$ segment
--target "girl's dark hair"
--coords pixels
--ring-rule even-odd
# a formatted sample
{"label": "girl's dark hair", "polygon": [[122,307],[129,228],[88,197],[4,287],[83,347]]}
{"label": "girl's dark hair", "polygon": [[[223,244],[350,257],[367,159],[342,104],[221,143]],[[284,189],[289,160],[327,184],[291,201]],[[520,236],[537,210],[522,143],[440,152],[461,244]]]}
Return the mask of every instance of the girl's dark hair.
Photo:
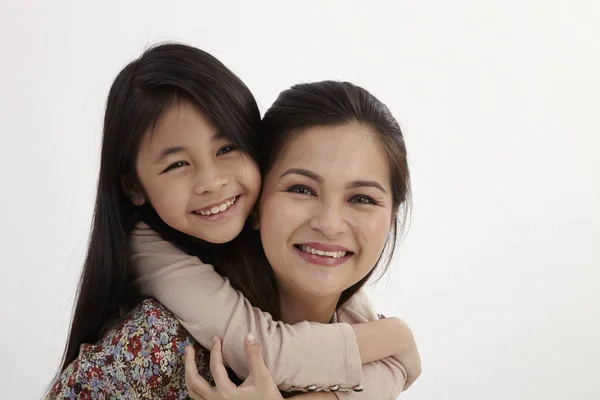
{"label": "girl's dark hair", "polygon": [[[398,123],[390,111],[381,101],[364,89],[348,82],[324,81],[315,83],[299,84],[281,93],[262,119],[260,131],[261,141],[259,163],[263,177],[268,173],[285,146],[293,135],[305,129],[320,126],[337,126],[352,123],[357,123],[365,126],[374,134],[386,154],[391,176],[392,196],[395,223],[393,224],[384,249],[377,265],[385,264],[384,272],[388,267],[397,242],[398,235],[403,229],[407,220],[411,191],[406,149],[402,131]],[[338,306],[350,299],[364,284],[377,268],[373,268],[367,276],[344,292],[341,297]],[[398,218],[400,210],[403,214]]]}
{"label": "girl's dark hair", "polygon": [[[122,183],[127,180],[136,180],[135,165],[141,138],[171,106],[182,100],[191,101],[203,110],[220,131],[230,138],[240,149],[256,159],[258,152],[257,132],[260,121],[260,113],[254,97],[242,81],[220,62],[208,53],[183,44],[163,44],[148,49],[136,60],[127,65],[117,76],[109,92],[105,114],[99,178],[90,242],[78,290],[76,305],[61,370],[76,358],[81,344],[96,342],[108,326],[139,301],[138,293],[131,283],[128,238],[136,222],[141,218],[146,219],[160,233],[183,246],[191,245],[189,241],[156,218],[151,206],[135,207],[123,191]],[[260,306],[263,297],[252,295],[260,292],[262,278],[250,273],[233,274],[227,267],[234,267],[226,262],[220,272],[229,278],[238,289],[242,288],[249,299]],[[201,251],[209,246],[196,246]],[[242,246],[237,241],[230,246]]]}

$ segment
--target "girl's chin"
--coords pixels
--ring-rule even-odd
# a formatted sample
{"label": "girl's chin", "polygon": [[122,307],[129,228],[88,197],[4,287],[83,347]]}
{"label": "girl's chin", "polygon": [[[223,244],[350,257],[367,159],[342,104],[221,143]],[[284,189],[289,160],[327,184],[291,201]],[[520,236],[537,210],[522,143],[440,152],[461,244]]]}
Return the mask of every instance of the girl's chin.
{"label": "girl's chin", "polygon": [[210,231],[208,236],[206,230],[196,229],[188,229],[186,234],[202,241],[214,244],[222,244],[227,243],[231,241],[237,237],[241,231],[241,229],[233,228],[229,229],[217,230]]}

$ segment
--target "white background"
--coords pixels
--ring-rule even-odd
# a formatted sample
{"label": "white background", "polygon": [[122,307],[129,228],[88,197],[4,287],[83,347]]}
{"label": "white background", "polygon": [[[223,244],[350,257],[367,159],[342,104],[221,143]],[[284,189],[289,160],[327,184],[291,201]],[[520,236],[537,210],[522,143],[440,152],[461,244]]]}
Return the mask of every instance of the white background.
{"label": "white background", "polygon": [[180,40],[213,53],[249,85],[264,112],[280,91],[297,82],[332,78],[350,80],[367,88],[388,104],[403,125],[410,154],[414,192],[414,219],[393,269],[374,289],[373,298],[382,313],[404,317],[413,328],[422,352],[424,375],[402,398],[416,400],[599,399],[600,387],[600,125],[597,114],[600,107],[600,4],[596,1],[499,1],[437,0],[373,2],[327,1],[89,1],[1,1],[0,12],[0,195],[2,263],[0,286],[0,399],[38,399],[57,368],[65,342],[76,285],[86,247],[95,193],[103,109],[108,88],[119,70],[149,45],[164,40]]}

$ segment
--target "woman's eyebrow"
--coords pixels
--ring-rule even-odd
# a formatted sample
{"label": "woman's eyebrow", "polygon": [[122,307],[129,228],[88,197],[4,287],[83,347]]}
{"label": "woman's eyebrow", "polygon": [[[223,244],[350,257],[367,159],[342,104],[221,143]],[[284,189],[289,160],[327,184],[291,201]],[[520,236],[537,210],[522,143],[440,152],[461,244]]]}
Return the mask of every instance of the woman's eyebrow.
{"label": "woman's eyebrow", "polygon": [[[321,184],[324,182],[324,179],[319,175],[311,171],[301,168],[290,168],[281,174],[279,178],[281,178],[287,175],[294,174],[305,176]],[[385,194],[387,194],[387,192],[384,188],[379,182],[372,180],[358,180],[350,182],[346,185],[346,189],[352,189],[362,187],[370,187],[375,188],[381,191]]]}
{"label": "woman's eyebrow", "polygon": [[353,181],[347,184],[345,188],[350,189],[362,187],[370,187],[378,189],[384,193],[385,194],[387,194],[387,192],[384,188],[379,182],[370,180],[356,180],[358,181]]}
{"label": "woman's eyebrow", "polygon": [[211,141],[216,141],[229,138],[221,131],[216,131],[211,137]]}
{"label": "woman's eyebrow", "polygon": [[280,175],[280,179],[285,176],[291,174],[296,174],[305,176],[319,183],[323,183],[325,181],[322,177],[315,173],[311,171],[305,169],[299,168],[290,168]]}

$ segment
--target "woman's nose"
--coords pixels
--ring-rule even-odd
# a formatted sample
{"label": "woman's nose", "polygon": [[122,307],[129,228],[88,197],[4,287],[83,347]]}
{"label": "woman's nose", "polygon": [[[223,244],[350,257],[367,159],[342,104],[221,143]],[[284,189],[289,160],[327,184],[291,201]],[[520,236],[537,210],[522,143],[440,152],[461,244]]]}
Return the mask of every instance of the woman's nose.
{"label": "woman's nose", "polygon": [[320,232],[324,236],[329,238],[334,237],[344,232],[346,228],[346,222],[340,210],[340,206],[332,204],[324,204],[315,211],[315,215],[310,220],[309,225],[312,229]]}

